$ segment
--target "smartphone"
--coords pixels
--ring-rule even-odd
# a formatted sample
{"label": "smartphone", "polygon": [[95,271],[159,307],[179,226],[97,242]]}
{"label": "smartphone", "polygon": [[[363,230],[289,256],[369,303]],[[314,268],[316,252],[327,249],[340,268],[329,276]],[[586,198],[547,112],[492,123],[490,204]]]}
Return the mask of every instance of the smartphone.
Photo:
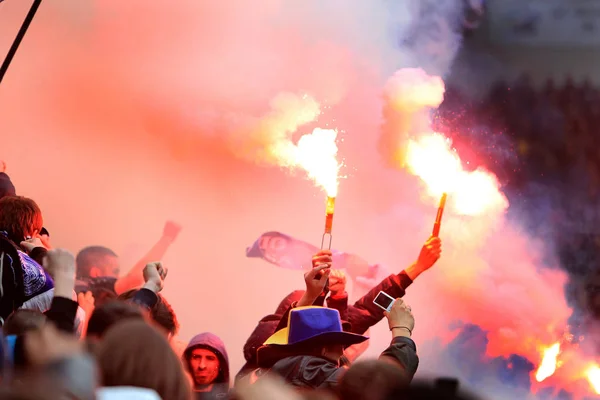
{"label": "smartphone", "polygon": [[384,310],[389,312],[391,309],[395,301],[395,299],[386,293],[382,291],[379,292],[379,293],[373,301],[373,303]]}

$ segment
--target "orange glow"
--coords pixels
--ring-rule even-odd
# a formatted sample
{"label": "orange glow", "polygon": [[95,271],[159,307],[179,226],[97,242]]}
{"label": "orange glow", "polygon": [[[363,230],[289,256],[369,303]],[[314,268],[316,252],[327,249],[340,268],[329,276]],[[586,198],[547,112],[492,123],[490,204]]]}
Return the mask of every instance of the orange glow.
{"label": "orange glow", "polygon": [[558,362],[558,357],[561,351],[560,343],[556,343],[544,350],[544,353],[542,361],[536,373],[535,377],[538,382],[541,382],[553,375],[556,371]]}
{"label": "orange glow", "polygon": [[326,214],[325,233],[331,234],[332,232],[333,217],[334,213],[335,203],[335,197],[327,197],[326,210]]}
{"label": "orange glow", "polygon": [[501,210],[507,207],[507,200],[500,191],[498,181],[494,175],[482,169],[478,169],[471,172],[463,169],[460,158],[451,147],[451,141],[440,134],[435,132],[431,132],[415,138],[410,138],[407,144],[406,163],[409,170],[420,178],[426,183],[429,194],[438,199],[444,193],[448,193],[458,214],[477,216],[496,210]]}
{"label": "orange glow", "polygon": [[595,393],[600,395],[600,366],[596,365],[593,365],[587,370],[586,375],[589,382]]}

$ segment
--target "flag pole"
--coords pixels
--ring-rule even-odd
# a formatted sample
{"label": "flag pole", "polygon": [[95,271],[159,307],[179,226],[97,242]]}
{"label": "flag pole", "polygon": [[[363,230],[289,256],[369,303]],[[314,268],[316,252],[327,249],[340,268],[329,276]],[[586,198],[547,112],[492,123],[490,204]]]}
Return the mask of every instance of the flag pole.
{"label": "flag pole", "polygon": [[[16,37],[13,42],[0,68],[0,83],[1,83],[9,67],[11,62],[15,55],[18,49],[20,44],[24,37],[42,1],[43,0],[34,0],[34,1],[18,32]],[[0,4],[1,2],[4,0],[0,0]]]}

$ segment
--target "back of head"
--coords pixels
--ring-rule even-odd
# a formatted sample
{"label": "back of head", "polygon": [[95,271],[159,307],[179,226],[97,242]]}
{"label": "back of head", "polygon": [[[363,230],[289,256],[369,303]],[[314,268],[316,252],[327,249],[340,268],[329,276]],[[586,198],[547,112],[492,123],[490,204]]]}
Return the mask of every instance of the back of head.
{"label": "back of head", "polygon": [[103,385],[108,387],[123,386],[131,386],[155,390],[162,399],[183,400],[189,400],[191,395],[189,383],[179,359],[174,353],[165,337],[145,322],[137,320],[129,320],[115,325],[107,331],[97,349],[97,359],[101,372]]}
{"label": "back of head", "polygon": [[388,394],[397,388],[407,386],[406,376],[399,367],[390,363],[378,360],[370,360],[356,363],[343,375],[338,390],[341,398],[345,400],[384,400]]}
{"label": "back of head", "polygon": [[2,172],[0,172],[0,199],[7,196],[15,196],[16,194],[15,186],[13,184],[10,178],[6,173]]}
{"label": "back of head", "polygon": [[132,319],[142,320],[144,319],[144,315],[142,311],[138,306],[119,300],[113,300],[96,308],[95,308],[88,322],[86,336],[89,337],[102,337],[107,330],[117,323]]}
{"label": "back of head", "polygon": [[13,312],[6,320],[2,328],[4,335],[21,335],[30,331],[42,328],[46,321],[46,317],[43,313],[33,310],[21,309]]}
{"label": "back of head", "polygon": [[6,231],[9,238],[18,244],[26,238],[40,232],[43,226],[43,220],[41,211],[38,205],[31,199],[20,196],[7,196],[0,199],[0,231]]}
{"label": "back of head", "polygon": [[90,272],[92,267],[104,267],[105,259],[107,257],[117,257],[117,254],[109,248],[101,246],[89,246],[79,251],[76,257],[76,266],[77,270],[76,275],[79,280],[90,278]]}
{"label": "back of head", "polygon": [[[158,296],[159,300],[155,306],[150,311],[150,315],[153,321],[166,331],[169,335],[174,336],[179,332],[179,323],[173,309],[163,296],[159,294]],[[118,299],[125,300],[131,300],[139,290],[131,290],[120,295]]]}
{"label": "back of head", "polygon": [[404,387],[398,387],[390,392],[387,396],[382,399],[387,400],[477,400],[477,398],[467,393],[459,392],[457,388],[450,390],[444,385],[435,384],[423,382],[418,382]]}

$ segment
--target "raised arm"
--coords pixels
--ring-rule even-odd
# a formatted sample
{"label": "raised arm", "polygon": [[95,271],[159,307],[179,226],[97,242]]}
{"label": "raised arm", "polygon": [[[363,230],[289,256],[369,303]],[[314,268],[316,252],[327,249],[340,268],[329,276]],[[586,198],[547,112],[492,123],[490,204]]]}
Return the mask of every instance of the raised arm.
{"label": "raised arm", "polygon": [[74,256],[66,250],[60,249],[56,249],[48,252],[44,260],[44,267],[51,275],[54,281],[54,297],[50,308],[46,313],[48,319],[55,323],[58,329],[64,332],[72,334],[75,333],[75,321],[78,308],[78,303],[73,300],[75,281],[75,273],[76,269]]}
{"label": "raised arm", "polygon": [[176,239],[181,229],[180,226],[173,222],[166,222],[164,229],[163,234],[156,244],[149,250],[147,254],[143,257],[131,268],[127,274],[119,278],[115,283],[115,292],[119,295],[133,289],[139,288],[145,283],[143,273],[143,271],[146,265],[157,260],[162,260],[167,251],[171,245]]}
{"label": "raised arm", "polygon": [[416,345],[411,338],[415,322],[410,307],[401,299],[397,299],[393,305],[389,313],[386,312],[388,323],[392,338],[390,346],[381,354],[380,359],[383,361],[389,362],[401,368],[404,372],[407,383],[411,381],[418,368],[419,360],[416,350]]}
{"label": "raised arm", "polygon": [[431,268],[441,256],[441,239],[434,237],[427,240],[423,246],[416,261],[410,266],[398,274],[387,277],[352,305],[348,307],[348,320],[352,326],[352,332],[362,334],[372,326],[378,323],[384,316],[383,311],[372,302],[381,290],[394,298],[403,298],[406,288],[421,274]]}

